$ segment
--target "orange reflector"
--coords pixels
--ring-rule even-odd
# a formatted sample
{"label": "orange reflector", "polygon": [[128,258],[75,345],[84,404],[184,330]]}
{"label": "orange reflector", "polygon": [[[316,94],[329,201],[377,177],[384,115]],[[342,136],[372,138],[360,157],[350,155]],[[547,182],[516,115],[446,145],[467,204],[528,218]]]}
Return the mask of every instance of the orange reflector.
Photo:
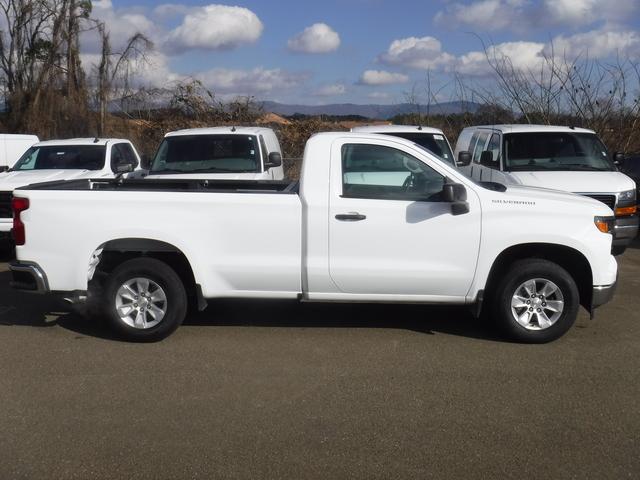
{"label": "orange reflector", "polygon": [[596,227],[603,233],[609,233],[609,223],[606,221],[600,219],[596,219],[595,222]]}
{"label": "orange reflector", "polygon": [[622,216],[633,215],[637,213],[637,206],[631,206],[629,207],[619,207],[615,209],[615,215],[618,216]]}

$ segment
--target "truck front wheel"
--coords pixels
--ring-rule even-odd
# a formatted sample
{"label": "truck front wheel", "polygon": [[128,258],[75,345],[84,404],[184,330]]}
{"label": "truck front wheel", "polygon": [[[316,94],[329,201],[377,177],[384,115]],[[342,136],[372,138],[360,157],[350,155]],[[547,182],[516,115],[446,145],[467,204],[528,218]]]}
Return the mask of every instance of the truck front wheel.
{"label": "truck front wheel", "polygon": [[514,262],[498,284],[495,292],[492,313],[506,335],[512,340],[528,343],[544,343],[552,341],[560,337],[569,330],[575,321],[580,303],[578,289],[575,282],[569,273],[559,265],[543,259],[529,259]]}
{"label": "truck front wheel", "polygon": [[183,283],[175,271],[164,262],[151,258],[138,258],[121,263],[108,277],[104,292],[104,307],[108,319],[116,331],[125,338],[132,341],[147,342],[162,340],[175,331],[184,320],[187,310],[187,296]]}

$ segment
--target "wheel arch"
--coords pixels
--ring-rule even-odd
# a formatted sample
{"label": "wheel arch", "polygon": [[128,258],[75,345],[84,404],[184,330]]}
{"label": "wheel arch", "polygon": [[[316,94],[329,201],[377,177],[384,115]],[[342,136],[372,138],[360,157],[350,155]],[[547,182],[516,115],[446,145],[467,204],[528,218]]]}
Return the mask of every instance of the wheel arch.
{"label": "wheel arch", "polygon": [[492,265],[486,283],[486,292],[491,292],[501,277],[515,261],[530,258],[538,258],[554,262],[566,270],[573,278],[577,286],[580,297],[580,304],[590,311],[593,291],[593,275],[591,266],[587,258],[578,250],[564,245],[545,243],[526,243],[508,247],[497,256]]}
{"label": "wheel arch", "polygon": [[190,298],[196,301],[198,309],[203,310],[206,306],[206,302],[203,297],[200,285],[196,281],[194,271],[187,257],[181,249],[170,243],[158,240],[145,238],[121,238],[107,241],[98,247],[92,256],[92,260],[89,266],[89,274],[90,284],[99,284],[118,266],[124,262],[136,258],[154,258],[167,264],[176,272],[181,279]]}

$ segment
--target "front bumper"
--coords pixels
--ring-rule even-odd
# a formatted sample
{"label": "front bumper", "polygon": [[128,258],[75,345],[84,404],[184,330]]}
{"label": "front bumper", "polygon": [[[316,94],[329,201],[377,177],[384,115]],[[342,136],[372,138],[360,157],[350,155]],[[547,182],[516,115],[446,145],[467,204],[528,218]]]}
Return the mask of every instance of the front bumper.
{"label": "front bumper", "polygon": [[627,246],[638,236],[639,218],[637,214],[632,216],[622,217],[616,217],[613,234],[613,246]]}
{"label": "front bumper", "polygon": [[48,281],[45,273],[36,263],[25,263],[15,262],[10,264],[10,270],[12,274],[12,281],[10,282],[10,286],[15,289],[39,293],[46,293],[50,292]]}
{"label": "front bumper", "polygon": [[596,308],[605,304],[609,302],[613,299],[616,289],[617,285],[617,280],[613,284],[605,286],[594,286],[592,290],[592,298],[591,305],[592,303],[591,313]]}

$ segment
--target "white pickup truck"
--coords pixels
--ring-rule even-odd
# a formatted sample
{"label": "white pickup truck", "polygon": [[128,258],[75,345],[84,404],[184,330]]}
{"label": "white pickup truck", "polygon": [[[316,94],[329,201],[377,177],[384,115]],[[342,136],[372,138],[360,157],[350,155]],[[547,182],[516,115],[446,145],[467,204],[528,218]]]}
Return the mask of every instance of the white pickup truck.
{"label": "white pickup truck", "polygon": [[300,183],[252,181],[164,180],[85,180],[34,185],[17,190],[13,202],[17,261],[11,265],[14,288],[45,293],[54,292],[81,300],[96,298],[116,330],[130,340],[149,341],[164,338],[177,328],[185,317],[190,299],[199,309],[218,298],[264,298],[327,302],[398,302],[470,305],[482,317],[498,321],[511,338],[526,342],[546,342],[559,337],[571,327],[581,303],[590,311],[611,299],[617,279],[617,264],[611,252],[613,212],[604,204],[586,197],[544,189],[476,183],[413,142],[391,136],[350,133],[324,133],[313,136],[306,145]]}
{"label": "white pickup truck", "polygon": [[252,127],[216,127],[183,130],[167,133],[148,169],[147,179],[160,178],[202,179],[251,180],[284,180],[281,148],[274,131],[268,128]]}
{"label": "white pickup truck", "polygon": [[138,167],[140,158],[134,146],[129,140],[117,139],[76,138],[76,139],[43,141],[32,145],[8,171],[0,174],[0,236],[9,237],[12,226],[11,200],[13,191],[17,188],[31,184],[59,180],[66,180],[88,178],[115,177],[120,169],[132,170]]}

